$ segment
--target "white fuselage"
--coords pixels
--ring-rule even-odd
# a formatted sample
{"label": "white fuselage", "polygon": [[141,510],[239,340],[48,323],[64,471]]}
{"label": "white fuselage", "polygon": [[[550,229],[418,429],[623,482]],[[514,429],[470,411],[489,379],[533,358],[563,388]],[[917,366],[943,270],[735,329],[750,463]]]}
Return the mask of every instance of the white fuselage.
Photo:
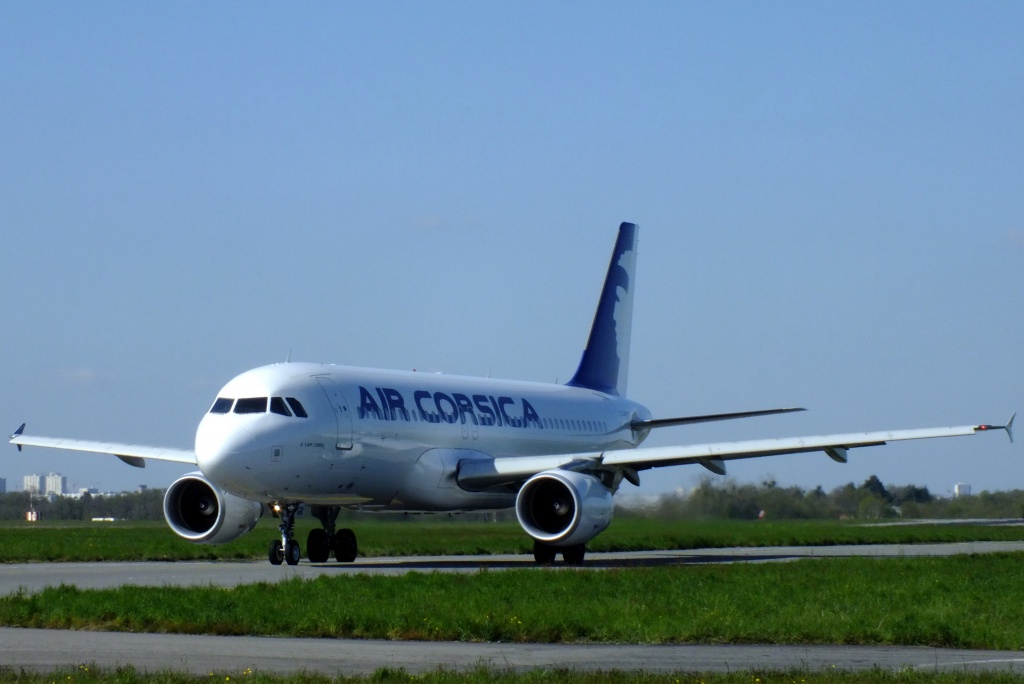
{"label": "white fuselage", "polygon": [[232,494],[252,500],[415,510],[449,510],[510,507],[515,502],[515,488],[497,488],[481,492],[465,492],[454,482],[458,462],[463,459],[593,452],[636,447],[646,434],[633,431],[631,422],[651,417],[644,407],[629,400],[587,389],[561,385],[300,363],[287,363],[260,367],[237,376],[225,386],[197,429],[195,452],[200,469],[211,482]]}

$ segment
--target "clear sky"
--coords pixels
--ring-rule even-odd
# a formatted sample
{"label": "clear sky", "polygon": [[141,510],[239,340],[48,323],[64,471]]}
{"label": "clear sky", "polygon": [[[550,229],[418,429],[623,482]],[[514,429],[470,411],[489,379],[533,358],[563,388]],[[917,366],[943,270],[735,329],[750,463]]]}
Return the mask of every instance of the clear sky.
{"label": "clear sky", "polygon": [[[0,5],[0,359],[0,427],[42,434],[191,448],[196,424],[223,383],[250,367],[291,359],[545,381],[568,380],[582,350],[619,222],[641,225],[629,393],[660,417],[797,405],[807,413],[660,431],[648,445],[1005,421],[1024,398],[1024,3],[924,2],[547,3],[7,2]],[[876,474],[888,483],[925,485],[942,495],[963,481],[978,491],[1024,487],[1024,417],[1017,445],[992,435],[856,450],[844,467],[819,454],[732,462],[730,477],[827,489]],[[25,473],[59,471],[80,487],[164,486],[185,469],[166,465],[137,470],[108,457],[4,446],[0,474],[17,490]],[[687,467],[645,472],[641,494],[693,486],[707,471]]]}

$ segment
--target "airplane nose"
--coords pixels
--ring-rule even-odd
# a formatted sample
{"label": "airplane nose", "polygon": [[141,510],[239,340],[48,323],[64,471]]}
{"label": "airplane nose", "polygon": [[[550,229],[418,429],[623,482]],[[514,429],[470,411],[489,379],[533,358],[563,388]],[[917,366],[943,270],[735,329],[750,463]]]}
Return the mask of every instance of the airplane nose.
{"label": "airplane nose", "polygon": [[251,451],[256,447],[251,431],[243,430],[225,420],[222,416],[212,416],[207,415],[201,422],[197,430],[195,448],[197,462],[204,475],[215,478],[218,471],[222,471],[241,455]]}

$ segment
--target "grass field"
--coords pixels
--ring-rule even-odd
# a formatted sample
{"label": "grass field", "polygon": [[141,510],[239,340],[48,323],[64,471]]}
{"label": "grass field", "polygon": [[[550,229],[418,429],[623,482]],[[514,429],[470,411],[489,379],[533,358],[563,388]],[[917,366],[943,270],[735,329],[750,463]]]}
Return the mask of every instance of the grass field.
{"label": "grass field", "polygon": [[[588,544],[590,551],[625,551],[773,545],[814,545],[1024,540],[1024,527],[965,525],[921,525],[874,527],[836,521],[660,521],[618,518],[607,531]],[[276,521],[267,518],[251,533],[228,544],[219,546],[196,545],[176,537],[163,522],[135,523],[18,523],[0,527],[0,562],[264,559],[269,541],[277,534]],[[439,517],[419,517],[405,522],[369,515],[351,517],[343,523],[356,529],[361,556],[501,554],[506,553],[532,553],[532,543],[516,523],[471,523]],[[316,523],[304,518],[296,527],[296,536],[303,545],[307,533]]]}
{"label": "grass field", "polygon": [[[0,625],[12,626],[149,631],[408,639],[649,643],[707,642],[911,644],[973,648],[1024,649],[1024,589],[1019,586],[1024,553],[917,559],[823,559],[785,563],[629,569],[596,572],[519,570],[462,575],[416,574],[400,577],[343,576],[227,589],[127,588],[87,592],[63,586],[36,594],[0,597]],[[369,677],[276,676],[250,671],[193,676],[177,673],[142,674],[131,669],[101,670],[87,666],[37,675],[3,668],[0,662],[0,682],[67,684],[250,683],[417,682],[542,683],[679,682],[763,684],[769,682],[1024,682],[1024,674],[868,672],[740,672],[729,674],[665,675],[545,670],[518,674],[499,670],[440,671],[416,677],[386,668]],[[669,522],[621,519],[589,546],[595,551],[771,545],[816,545],[1024,539],[1023,528],[965,525],[869,527],[837,522]],[[178,538],[162,523],[64,523],[0,526],[0,561],[262,559],[277,526],[265,519],[254,533],[223,547],[194,546]],[[531,544],[515,523],[471,523],[426,517],[400,523],[371,515],[346,520],[359,534],[362,556],[528,553]],[[312,521],[301,521],[296,534],[303,541]]]}
{"label": "grass field", "polygon": [[1024,585],[1020,582],[1023,553],[936,558],[824,559],[779,563],[647,568],[599,571],[519,570],[467,574],[415,573],[397,577],[344,575],[224,588],[128,587],[85,591],[67,587],[0,597],[0,624],[6,626],[190,633],[506,642],[889,644],[995,649],[1024,649]]}

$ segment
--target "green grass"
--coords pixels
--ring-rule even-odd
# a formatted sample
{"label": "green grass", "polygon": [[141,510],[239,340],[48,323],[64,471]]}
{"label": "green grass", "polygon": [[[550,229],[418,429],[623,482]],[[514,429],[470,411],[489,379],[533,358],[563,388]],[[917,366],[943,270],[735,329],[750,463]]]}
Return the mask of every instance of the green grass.
{"label": "green grass", "polygon": [[[920,525],[885,527],[871,527],[836,521],[662,521],[624,518],[615,520],[609,529],[587,545],[591,551],[657,550],[772,545],[815,545],[1024,540],[1024,527],[961,525]],[[65,561],[231,560],[264,559],[269,541],[277,534],[276,520],[264,518],[254,532],[223,546],[195,545],[179,538],[160,522],[138,523],[20,523],[0,527],[0,562]],[[349,517],[343,524],[354,528],[358,536],[361,557],[530,553],[533,545],[515,522],[492,523],[451,521],[443,517],[418,517],[407,522],[367,515]],[[304,518],[296,527],[296,536],[302,545],[315,522]]]}
{"label": "green grass", "polygon": [[625,672],[584,672],[565,670],[539,670],[521,673],[480,668],[466,672],[442,670],[421,675],[410,675],[395,669],[383,668],[371,675],[363,677],[329,676],[306,673],[286,676],[247,671],[236,673],[217,672],[198,676],[175,672],[143,673],[131,668],[103,669],[84,665],[73,669],[62,669],[47,673],[29,673],[0,668],[0,681],[16,684],[104,684],[114,682],[121,684],[436,684],[805,684],[810,681],[831,684],[1009,684],[1024,681],[1024,675],[1017,673],[985,673],[965,672],[947,673],[871,670],[861,672],[817,671],[758,672],[663,674]]}
{"label": "green grass", "polygon": [[84,591],[69,586],[0,597],[0,624],[7,626],[161,632],[509,642],[881,644],[1024,650],[1024,585],[1020,582],[1023,553],[938,558],[822,559],[780,563],[650,568],[599,571],[519,570],[465,574],[414,573],[399,577],[344,575],[224,588],[129,587]]}

